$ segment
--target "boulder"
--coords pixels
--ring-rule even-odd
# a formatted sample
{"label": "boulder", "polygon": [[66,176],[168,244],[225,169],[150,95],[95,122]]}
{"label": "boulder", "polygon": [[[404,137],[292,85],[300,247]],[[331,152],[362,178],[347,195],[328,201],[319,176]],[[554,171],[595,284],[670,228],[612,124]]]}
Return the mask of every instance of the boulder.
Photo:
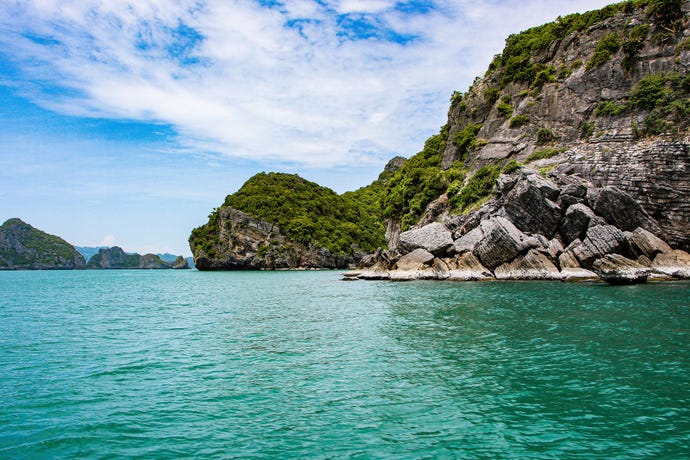
{"label": "boulder", "polygon": [[494,279],[493,274],[485,267],[484,267],[476,256],[470,252],[466,252],[451,259],[444,259],[444,261],[449,268],[449,275],[447,279],[453,281],[478,281]]}
{"label": "boulder", "polygon": [[499,280],[561,280],[561,275],[558,269],[546,255],[532,248],[528,253],[498,267],[494,271],[495,277]]}
{"label": "boulder", "polygon": [[474,246],[473,253],[486,268],[493,269],[512,260],[527,248],[526,241],[529,237],[519,230],[507,219],[500,217],[493,217],[489,219],[482,221],[480,226],[483,233],[483,238]]}
{"label": "boulder", "polygon": [[524,232],[541,234],[549,238],[553,236],[561,217],[561,209],[553,200],[557,199],[560,191],[553,184],[547,181],[537,174],[523,174],[522,178],[514,185],[509,193],[504,197],[503,214]]}
{"label": "boulder", "polygon": [[652,262],[652,267],[654,272],[668,275],[680,279],[690,279],[690,254],[681,250],[673,250],[669,252],[664,252],[657,255]]}
{"label": "boulder", "polygon": [[622,254],[627,253],[627,241],[623,232],[619,229],[611,225],[599,225],[588,228],[585,240],[579,245],[572,248],[573,253],[583,268],[591,268],[595,260],[602,258],[608,254]]}
{"label": "boulder", "polygon": [[644,266],[619,254],[607,254],[603,257],[596,260],[593,264],[593,271],[606,282],[613,285],[645,283],[652,270]]}
{"label": "boulder", "polygon": [[562,209],[566,209],[571,206],[575,204],[583,203],[585,200],[587,191],[587,187],[581,184],[567,184],[562,187],[557,203]]}
{"label": "boulder", "polygon": [[435,257],[431,253],[424,249],[420,248],[402,256],[396,263],[396,269],[405,271],[410,270],[415,270],[424,265],[428,265],[432,263]]}
{"label": "boulder", "polygon": [[656,222],[641,206],[631,195],[613,186],[608,186],[601,189],[590,188],[587,197],[591,207],[595,213],[603,217],[609,223],[614,225],[624,231],[631,231],[639,227],[646,229],[655,233],[660,233],[660,228]]}
{"label": "boulder", "polygon": [[477,227],[472,230],[464,235],[454,242],[454,253],[461,254],[465,252],[472,251],[476,245],[482,239],[484,235],[481,227]]}
{"label": "boulder", "polygon": [[671,252],[672,248],[664,241],[650,232],[642,228],[638,228],[626,236],[631,248],[633,254],[640,256],[643,255],[652,260],[660,253]]}
{"label": "boulder", "polygon": [[574,204],[567,208],[567,210],[560,224],[558,231],[565,245],[567,245],[576,239],[583,238],[589,226],[591,220],[597,216],[595,214],[590,208],[583,204]]}
{"label": "boulder", "polygon": [[[573,249],[566,249],[559,257],[559,265],[562,270],[569,269],[580,269],[581,267],[579,263],[572,250]],[[574,244],[576,246],[581,244],[580,240],[575,240]]]}
{"label": "boulder", "polygon": [[445,254],[446,250],[453,246],[453,240],[451,236],[451,232],[441,223],[435,222],[416,229],[408,230],[400,234],[398,245],[398,249],[403,253],[407,253],[419,248],[421,248],[437,256]]}

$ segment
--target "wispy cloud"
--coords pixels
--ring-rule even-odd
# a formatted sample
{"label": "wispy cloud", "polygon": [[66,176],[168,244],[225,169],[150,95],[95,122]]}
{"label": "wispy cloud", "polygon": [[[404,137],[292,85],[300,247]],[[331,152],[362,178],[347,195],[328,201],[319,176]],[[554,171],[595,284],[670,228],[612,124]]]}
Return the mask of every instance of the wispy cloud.
{"label": "wispy cloud", "polygon": [[36,0],[6,4],[0,12],[0,53],[12,63],[3,76],[35,102],[54,111],[69,115],[141,120],[173,125],[181,147],[256,160],[320,166],[378,163],[395,154],[412,154],[421,147],[422,139],[442,125],[452,89],[464,90],[484,69],[493,53],[499,52],[507,34],[554,18],[559,14],[595,8],[608,3],[602,0],[441,1],[339,0],[326,1],[176,0],[109,1],[105,0]]}

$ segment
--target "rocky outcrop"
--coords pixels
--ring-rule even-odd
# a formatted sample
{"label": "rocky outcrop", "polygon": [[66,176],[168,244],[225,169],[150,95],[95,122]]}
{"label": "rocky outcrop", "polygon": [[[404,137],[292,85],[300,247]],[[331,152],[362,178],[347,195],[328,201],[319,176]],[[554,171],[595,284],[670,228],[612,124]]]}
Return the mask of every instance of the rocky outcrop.
{"label": "rocky outcrop", "polygon": [[450,232],[442,223],[434,222],[424,226],[401,233],[399,237],[398,246],[401,251],[409,252],[419,248],[422,248],[430,253],[438,256],[444,254],[454,243]]}
{"label": "rocky outcrop", "polygon": [[188,261],[185,257],[181,256],[178,256],[172,263],[172,268],[175,269],[190,269],[190,267]]}
{"label": "rocky outcrop", "polygon": [[93,256],[86,265],[86,269],[171,269],[175,268],[180,269],[188,269],[189,267],[184,258],[180,256],[176,259],[175,263],[169,263],[162,260],[158,255],[150,254],[140,255],[136,253],[127,253],[121,248],[117,246],[100,249],[98,253]]}
{"label": "rocky outcrop", "polygon": [[0,270],[61,270],[84,269],[85,261],[82,255],[71,245],[63,239],[37,229],[17,218],[13,218],[6,221],[0,228]]}
{"label": "rocky outcrop", "polygon": [[287,238],[276,224],[252,217],[229,206],[219,210],[217,229],[219,233],[206,239],[203,246],[197,244],[195,240],[190,240],[190,246],[195,258],[195,265],[198,270],[265,270],[288,269],[324,269],[347,268],[353,266],[361,259],[362,254],[346,255],[332,254],[327,248],[308,246]]}
{"label": "rocky outcrop", "polygon": [[[635,206],[624,212],[619,212],[601,202],[615,203],[619,196],[625,200],[626,194],[610,186],[603,190],[586,183],[558,186],[567,182],[567,178],[554,176],[554,180],[538,176],[536,171],[523,168],[509,177],[503,176],[498,179],[495,193],[489,203],[467,215],[443,215],[443,222],[435,222],[403,233],[396,251],[379,251],[363,260],[359,270],[347,274],[348,278],[405,280],[422,279],[457,280],[530,280],[605,281],[611,284],[626,284],[665,279],[684,279],[690,275],[690,255],[682,250],[674,250],[668,243],[647,229],[659,228],[653,218]],[[559,203],[570,203],[565,212],[553,213]],[[632,225],[643,225],[626,232]],[[621,216],[630,216],[630,222]],[[564,196],[577,198],[564,200]]]}

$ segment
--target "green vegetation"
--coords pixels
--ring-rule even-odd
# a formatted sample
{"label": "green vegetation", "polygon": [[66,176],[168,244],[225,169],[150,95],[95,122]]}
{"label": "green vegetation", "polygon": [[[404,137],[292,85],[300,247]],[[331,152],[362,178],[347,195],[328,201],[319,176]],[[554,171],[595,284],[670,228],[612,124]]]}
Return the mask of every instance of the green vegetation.
{"label": "green vegetation", "polygon": [[528,124],[530,120],[528,116],[523,114],[519,114],[514,116],[510,119],[509,126],[511,128],[517,128],[525,125]]}
{"label": "green vegetation", "polygon": [[430,137],[426,142],[423,150],[410,158],[386,183],[382,193],[381,205],[383,217],[396,219],[400,220],[404,229],[416,223],[423,213],[428,204],[446,191],[449,186],[465,174],[460,166],[455,166],[446,171],[440,171],[441,157],[447,143],[449,127],[445,125],[438,134]]}
{"label": "green vegetation", "polygon": [[452,143],[458,148],[458,155],[459,161],[464,162],[468,153],[477,147],[477,135],[483,125],[480,124],[471,124],[466,126],[463,130],[457,132]]}
{"label": "green vegetation", "polygon": [[580,137],[582,139],[587,139],[591,137],[594,132],[595,127],[593,123],[585,121],[584,121],[579,125]]}
{"label": "green vegetation", "polygon": [[537,136],[536,145],[542,145],[551,143],[556,142],[558,138],[550,129],[546,128],[540,128],[537,132]]}
{"label": "green vegetation", "polygon": [[552,65],[544,68],[538,71],[533,80],[530,87],[540,89],[544,84],[556,81],[556,68]]}
{"label": "green vegetation", "polygon": [[[505,85],[512,82],[522,82],[538,88],[552,78],[555,74],[555,67],[553,71],[547,64],[533,60],[533,54],[548,49],[556,40],[561,40],[574,32],[587,30],[593,25],[609,18],[622,11],[629,12],[638,7],[646,6],[649,0],[634,0],[607,6],[601,9],[581,14],[577,13],[560,18],[556,21],[526,30],[520,33],[509,36],[502,54],[495,57],[489,69],[500,69],[502,73],[502,84]],[[607,46],[606,41],[601,47]],[[602,54],[598,59],[604,58]]]}
{"label": "green vegetation", "polygon": [[546,148],[539,150],[535,151],[529,155],[526,159],[526,163],[530,163],[538,160],[547,159],[555,156],[566,151],[566,148]]}
{"label": "green vegetation", "polygon": [[621,64],[624,70],[631,73],[640,51],[644,46],[645,40],[648,34],[649,28],[649,24],[641,24],[635,26],[627,31],[625,34],[625,40],[622,46],[624,54]]}
{"label": "green vegetation", "polygon": [[485,93],[485,100],[491,104],[495,103],[499,98],[501,90],[498,88],[489,88]]}
{"label": "green vegetation", "polygon": [[690,115],[690,76],[681,77],[677,72],[660,73],[649,75],[639,80],[633,87],[627,99],[619,102],[611,101],[601,101],[593,113],[598,116],[617,116],[631,112],[647,112],[644,123],[644,130],[637,129],[637,133],[651,135],[677,131],[687,128]]}
{"label": "green vegetation", "polygon": [[512,116],[513,110],[513,106],[509,103],[502,101],[501,101],[497,107],[497,112],[498,110],[499,115],[505,118],[509,118]]}
{"label": "green vegetation", "polygon": [[[331,190],[295,175],[276,173],[260,173],[251,178],[235,193],[227,197],[223,206],[237,209],[257,218],[276,224],[288,238],[307,246],[314,245],[325,247],[335,254],[349,254],[353,252],[353,245],[357,245],[363,250],[369,252],[384,244],[384,232],[381,221],[381,215],[371,203],[377,201],[380,185],[376,184],[340,196]],[[211,229],[218,224],[213,213],[210,219]]]}
{"label": "green vegetation", "polygon": [[620,48],[622,44],[619,35],[614,32],[603,37],[596,46],[594,53],[592,57],[586,66],[586,70],[591,70],[592,68],[600,66],[607,62]]}
{"label": "green vegetation", "polygon": [[[35,266],[58,267],[81,257],[75,249],[67,242],[61,238],[44,232],[37,229],[17,218],[13,218],[6,221],[0,228],[0,265],[28,268]],[[5,242],[16,242],[24,250],[18,250],[15,244],[5,244]]]}
{"label": "green vegetation", "polygon": [[219,238],[220,228],[220,208],[215,208],[209,215],[207,224],[203,225],[192,230],[189,240],[190,243],[194,242],[195,246],[203,251],[210,257],[214,257],[216,254],[216,247],[220,242]]}
{"label": "green vegetation", "polygon": [[684,18],[684,14],[682,8],[683,0],[649,0],[649,5],[647,11],[648,16],[654,20],[659,26],[674,33],[681,29]]}
{"label": "green vegetation", "polygon": [[625,104],[620,104],[613,101],[600,101],[597,107],[593,113],[597,116],[616,116],[620,115],[624,113],[628,110],[628,106]]}
{"label": "green vegetation", "polygon": [[450,198],[450,205],[452,210],[456,212],[463,212],[468,211],[471,207],[479,202],[484,198],[490,195],[493,189],[496,180],[502,171],[500,165],[491,165],[485,166],[477,170],[460,192]]}

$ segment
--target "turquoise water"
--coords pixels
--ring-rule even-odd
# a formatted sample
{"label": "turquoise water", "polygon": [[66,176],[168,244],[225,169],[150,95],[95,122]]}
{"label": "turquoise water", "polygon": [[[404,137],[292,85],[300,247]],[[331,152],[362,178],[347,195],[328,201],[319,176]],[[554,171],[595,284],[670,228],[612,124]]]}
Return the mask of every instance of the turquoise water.
{"label": "turquoise water", "polygon": [[690,283],[677,283],[620,287],[550,283],[341,282],[339,272],[204,273],[195,271],[85,271],[77,272],[0,272],[0,459],[69,458],[556,458],[687,458],[690,444]]}

